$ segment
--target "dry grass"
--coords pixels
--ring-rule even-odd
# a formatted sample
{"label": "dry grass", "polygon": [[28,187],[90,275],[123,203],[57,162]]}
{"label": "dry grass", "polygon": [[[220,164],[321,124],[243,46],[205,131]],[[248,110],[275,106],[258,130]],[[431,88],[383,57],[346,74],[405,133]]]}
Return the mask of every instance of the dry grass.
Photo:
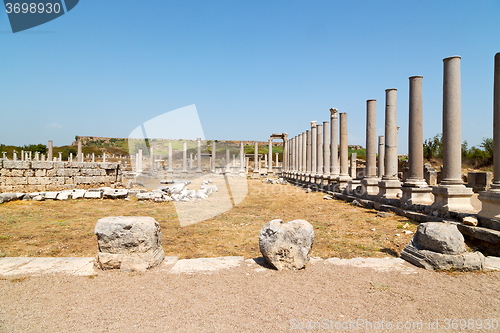
{"label": "dry grass", "polygon": [[381,257],[398,255],[413,236],[403,234],[401,227],[408,221],[408,230],[415,232],[418,223],[398,216],[383,218],[376,216],[376,211],[361,208],[342,201],[324,200],[322,193],[305,193],[302,189],[288,185],[263,184],[260,180],[248,180],[249,192],[247,197],[236,207],[211,219],[184,227],[180,226],[174,204],[170,202],[162,203],[144,202],[133,200],[82,200],[33,202],[17,201],[0,205],[0,256],[37,256],[41,257],[92,256],[96,253],[96,237],[93,232],[97,219],[109,216],[151,216],[160,223],[162,231],[162,245],[167,256],[177,256],[181,258],[215,257],[236,255],[251,258],[260,256],[258,241],[261,226],[273,219],[282,219],[286,222],[296,219],[305,219],[315,227],[315,242],[311,255],[324,258],[332,257],[351,258],[359,256]]}

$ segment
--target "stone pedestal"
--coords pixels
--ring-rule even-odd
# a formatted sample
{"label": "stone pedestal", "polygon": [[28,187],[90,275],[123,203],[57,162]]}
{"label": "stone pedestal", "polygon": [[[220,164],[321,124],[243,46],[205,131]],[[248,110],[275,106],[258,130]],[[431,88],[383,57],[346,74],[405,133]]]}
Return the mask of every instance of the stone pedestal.
{"label": "stone pedestal", "polygon": [[473,194],[473,189],[464,187],[461,177],[461,100],[460,57],[457,56],[443,59],[444,65],[443,92],[443,169],[442,174],[443,180],[438,187],[433,188],[432,192],[435,198],[432,208],[443,214],[449,211],[464,212],[474,212],[470,199]]}
{"label": "stone pedestal", "polygon": [[380,181],[380,178],[364,178],[361,182],[362,188],[362,192],[359,194],[363,195],[374,196],[378,195],[379,191],[379,189],[378,185]]}

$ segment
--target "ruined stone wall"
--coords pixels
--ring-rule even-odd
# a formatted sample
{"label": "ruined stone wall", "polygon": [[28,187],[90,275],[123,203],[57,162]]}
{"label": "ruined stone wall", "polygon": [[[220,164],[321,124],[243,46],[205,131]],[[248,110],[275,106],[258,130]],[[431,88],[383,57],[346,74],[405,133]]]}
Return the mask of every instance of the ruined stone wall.
{"label": "ruined stone wall", "polygon": [[94,187],[97,186],[108,186],[122,181],[122,172],[119,163],[65,162],[31,161],[20,161],[4,160],[0,159],[0,192],[24,192],[55,191],[69,189]]}

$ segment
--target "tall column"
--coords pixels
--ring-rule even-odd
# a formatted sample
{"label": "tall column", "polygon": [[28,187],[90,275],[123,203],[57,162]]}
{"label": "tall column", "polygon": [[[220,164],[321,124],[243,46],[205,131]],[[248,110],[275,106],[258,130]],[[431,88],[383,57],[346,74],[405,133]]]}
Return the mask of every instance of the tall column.
{"label": "tall column", "polygon": [[59,154],[58,161],[61,162],[62,160],[62,152],[57,153]]}
{"label": "tall column", "polygon": [[14,150],[13,153],[13,161],[17,161],[17,151]]}
{"label": "tall column", "polygon": [[154,172],[154,152],[152,147],[150,147],[150,171],[153,172]]}
{"label": "tall column", "polygon": [[92,163],[96,162],[95,161],[95,153],[92,153]]}
{"label": "tall column", "polygon": [[350,176],[352,179],[356,179],[357,175],[357,153],[351,153],[350,156]]}
{"label": "tall column", "polygon": [[311,149],[311,130],[307,130],[306,133],[306,149],[307,147],[306,154],[306,177],[309,177],[311,173],[312,168]]}
{"label": "tall column", "polygon": [[500,230],[500,53],[496,53],[494,61],[494,90],[493,113],[493,132],[494,164],[493,182],[489,190],[485,192],[480,192],[479,199],[482,203],[482,209],[478,215],[480,225],[498,230]]}
{"label": "tall column", "polygon": [[20,153],[21,161],[23,161],[25,160],[25,157],[24,150],[21,150],[21,155]]}
{"label": "tall column", "polygon": [[275,165],[277,167],[279,167],[279,153],[275,153],[275,162],[276,160]]}
{"label": "tall column", "polygon": [[197,165],[196,174],[199,175],[202,173],[201,164],[202,157],[201,156],[201,138],[197,138]]}
{"label": "tall column", "polygon": [[322,180],[323,168],[323,127],[320,123],[317,126],[317,170],[316,168],[317,173],[316,177],[321,177]]}
{"label": "tall column", "polygon": [[302,170],[301,170],[303,175],[304,174],[307,172],[307,132],[303,132],[302,135],[302,162],[301,166]]}
{"label": "tall column", "polygon": [[383,176],[384,172],[385,151],[385,145],[384,136],[378,136],[378,171],[377,175],[379,179]]}
{"label": "tall column", "polygon": [[303,159],[302,152],[302,143],[303,137],[302,133],[297,136],[298,140],[297,141],[297,166],[296,168],[298,173],[300,173],[303,171],[302,166],[302,157]]}
{"label": "tall column", "polygon": [[317,170],[317,122],[315,121],[311,121],[311,178],[315,177]]}
{"label": "tall column", "polygon": [[214,173],[215,173],[216,169],[216,145],[215,141],[216,140],[212,141],[212,154],[211,163],[211,172]]}
{"label": "tall column", "polygon": [[283,170],[287,171],[288,172],[290,171],[290,167],[289,163],[288,154],[289,149],[288,142],[288,135],[287,133],[283,133]]}
{"label": "tall column", "polygon": [[331,112],[330,117],[330,129],[331,127],[330,136],[330,180],[337,180],[339,175],[339,171],[338,158],[339,154],[338,121],[338,110],[335,108],[331,108],[330,111]]}
{"label": "tall column", "polygon": [[167,174],[173,174],[173,158],[172,147],[172,143],[170,140],[169,144],[168,157],[168,165]]}
{"label": "tall column", "polygon": [[53,160],[53,143],[50,139],[48,142],[48,156],[47,160],[52,162]]}
{"label": "tall column", "polygon": [[269,139],[268,154],[268,171],[267,169],[268,174],[272,174],[273,173],[272,162],[273,159],[272,154],[272,139]]}
{"label": "tall column", "polygon": [[379,191],[378,196],[382,199],[398,199],[401,195],[401,184],[398,178],[398,157],[397,134],[397,89],[386,89],[385,121],[385,167],[384,165],[385,172],[379,184]]}
{"label": "tall column", "polygon": [[443,160],[442,181],[439,186],[434,188],[432,192],[435,198],[432,208],[437,210],[441,213],[445,213],[449,211],[468,212],[474,211],[470,201],[473,194],[473,190],[464,186],[461,177],[461,91],[460,56],[455,56],[443,59],[444,66],[443,77]]}
{"label": "tall column", "polygon": [[363,194],[370,196],[377,195],[379,191],[378,184],[380,180],[377,176],[377,144],[376,121],[376,100],[371,99],[366,101],[366,161],[365,174],[361,184],[362,184]]}
{"label": "tall column", "polygon": [[294,173],[296,172],[296,137],[290,139],[291,155],[291,172]]}
{"label": "tall column", "polygon": [[409,176],[404,183],[402,188],[403,194],[401,200],[405,206],[410,207],[415,204],[424,205],[429,205],[433,203],[431,193],[431,189],[425,181],[423,173],[423,114],[422,91],[422,76],[413,76],[409,78],[409,138],[408,142],[409,162]]}
{"label": "tall column", "polygon": [[230,150],[228,149],[226,149],[226,157],[225,164],[224,168],[225,166],[225,171],[226,173],[230,173],[231,172],[230,161]]}
{"label": "tall column", "polygon": [[330,172],[330,131],[329,122],[324,120],[323,125],[323,179],[328,179]]}
{"label": "tall column", "polygon": [[259,175],[259,167],[258,150],[258,142],[256,141],[254,145],[254,168],[253,172],[255,178],[255,176],[258,177]]}
{"label": "tall column", "polygon": [[82,144],[81,140],[78,140],[78,147],[77,154],[78,152],[77,158],[77,162],[83,162],[82,148]]}
{"label": "tall column", "polygon": [[337,178],[338,190],[343,191],[346,187],[348,182],[353,179],[349,176],[348,159],[348,136],[347,117],[347,113],[340,113],[339,118],[340,116],[340,174]]}
{"label": "tall column", "polygon": [[[142,149],[139,149],[138,152],[138,168],[137,172],[142,172],[142,160],[143,154]],[[103,160],[104,162],[106,158],[106,154],[104,151],[103,153]]]}
{"label": "tall column", "polygon": [[244,147],[243,142],[240,142],[240,165],[239,172],[240,176],[243,176],[245,174],[244,159],[245,155],[244,151]]}

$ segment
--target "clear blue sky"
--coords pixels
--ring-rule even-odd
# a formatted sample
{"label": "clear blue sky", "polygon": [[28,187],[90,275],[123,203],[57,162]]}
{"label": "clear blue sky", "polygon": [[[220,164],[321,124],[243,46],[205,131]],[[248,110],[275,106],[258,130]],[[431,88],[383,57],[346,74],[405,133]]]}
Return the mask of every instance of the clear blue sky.
{"label": "clear blue sky", "polygon": [[408,76],[423,75],[424,113],[424,139],[441,132],[443,58],[454,55],[462,56],[462,139],[475,146],[492,134],[493,59],[496,52],[500,52],[500,1],[356,1],[232,0],[172,1],[82,0],[72,11],[55,20],[24,32],[12,34],[5,10],[0,13],[0,143],[17,145],[46,142],[51,138],[55,145],[70,144],[76,135],[127,137],[134,128],[156,116],[192,104],[196,105],[206,139],[266,140],[272,132],[286,132],[293,136],[309,128],[311,120],[329,120],[329,108],[336,107],[341,112],[348,112],[349,138],[351,144],[365,144],[365,111],[367,99],[377,99],[377,133],[383,135],[385,88],[398,88],[399,153],[407,153]]}

